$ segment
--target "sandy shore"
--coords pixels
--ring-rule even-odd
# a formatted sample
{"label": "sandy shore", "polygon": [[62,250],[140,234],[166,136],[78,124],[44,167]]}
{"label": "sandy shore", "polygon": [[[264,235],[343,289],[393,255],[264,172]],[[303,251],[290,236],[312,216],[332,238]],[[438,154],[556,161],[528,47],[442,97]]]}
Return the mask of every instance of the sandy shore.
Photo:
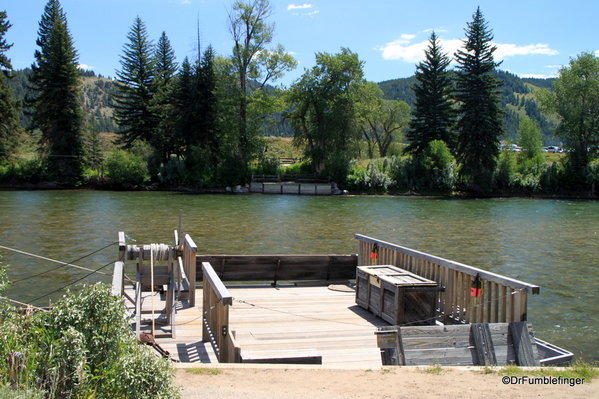
{"label": "sandy shore", "polygon": [[308,367],[303,368],[279,366],[225,367],[217,365],[218,374],[205,373],[193,374],[183,369],[177,369],[175,384],[182,387],[182,397],[186,399],[207,398],[223,399],[228,398],[285,399],[324,398],[460,398],[529,398],[533,397],[568,398],[597,397],[598,382],[579,381],[572,386],[568,383],[556,384],[546,380],[535,384],[531,383],[535,376],[508,378],[510,383],[505,384],[501,375],[497,374],[498,368],[491,374],[484,374],[480,367],[443,367],[439,373],[433,373],[431,367],[412,367],[384,368],[368,370],[345,370]]}

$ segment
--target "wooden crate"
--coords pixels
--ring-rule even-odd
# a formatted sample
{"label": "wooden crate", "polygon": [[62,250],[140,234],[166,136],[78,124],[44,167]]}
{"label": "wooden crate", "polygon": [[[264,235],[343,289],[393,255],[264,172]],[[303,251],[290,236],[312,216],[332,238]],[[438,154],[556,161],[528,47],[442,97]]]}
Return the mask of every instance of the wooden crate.
{"label": "wooden crate", "polygon": [[437,293],[444,288],[437,287],[437,283],[402,269],[389,265],[379,265],[377,266],[358,266],[356,273],[356,302],[360,307],[369,310],[382,319],[394,325],[435,325],[435,317]]}

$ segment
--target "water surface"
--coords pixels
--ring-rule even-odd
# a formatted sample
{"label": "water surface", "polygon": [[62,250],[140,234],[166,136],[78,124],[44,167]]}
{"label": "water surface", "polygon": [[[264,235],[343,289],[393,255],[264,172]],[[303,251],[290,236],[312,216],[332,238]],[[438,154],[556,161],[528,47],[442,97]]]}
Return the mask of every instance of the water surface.
{"label": "water surface", "polygon": [[[0,245],[95,269],[107,264],[105,271],[111,273],[112,264],[117,258],[117,232],[126,231],[129,243],[145,244],[158,243],[174,244],[173,230],[177,229],[179,209],[183,211],[183,230],[195,240],[201,254],[290,254],[357,253],[357,242],[353,234],[360,233],[515,278],[541,286],[541,295],[529,297],[529,319],[539,337],[564,347],[588,359],[599,360],[599,296],[597,242],[599,227],[599,201],[583,201],[522,199],[450,199],[378,196],[340,196],[330,197],[262,195],[201,195],[160,192],[68,191],[0,191]],[[43,305],[62,296],[64,291],[48,294],[79,279],[83,282],[109,281],[108,278],[66,267],[0,249],[3,262],[10,265],[9,278],[16,283],[5,294],[13,299]]]}

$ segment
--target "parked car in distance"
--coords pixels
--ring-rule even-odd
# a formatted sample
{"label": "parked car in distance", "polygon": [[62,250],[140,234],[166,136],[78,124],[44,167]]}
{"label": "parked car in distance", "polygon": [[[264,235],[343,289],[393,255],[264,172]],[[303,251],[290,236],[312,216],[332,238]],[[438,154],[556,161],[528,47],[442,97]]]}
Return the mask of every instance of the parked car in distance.
{"label": "parked car in distance", "polygon": [[549,146],[547,147],[546,148],[546,152],[551,153],[560,153],[564,151],[559,147],[557,146]]}

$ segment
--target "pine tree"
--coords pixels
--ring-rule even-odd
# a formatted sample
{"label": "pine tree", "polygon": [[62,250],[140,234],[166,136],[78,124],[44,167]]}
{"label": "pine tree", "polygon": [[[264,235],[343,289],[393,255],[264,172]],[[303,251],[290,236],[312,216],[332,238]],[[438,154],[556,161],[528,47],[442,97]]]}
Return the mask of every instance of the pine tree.
{"label": "pine tree", "polygon": [[156,72],[154,57],[154,46],[148,37],[145,25],[141,19],[137,17],[127,36],[129,43],[125,44],[120,62],[123,70],[116,72],[117,78],[116,93],[114,98],[116,103],[115,110],[115,115],[117,123],[122,129],[121,143],[129,146],[138,139],[150,141],[158,120],[152,109],[152,102],[155,92],[154,80]]}
{"label": "pine tree", "polygon": [[8,79],[11,78],[12,65],[5,53],[13,46],[7,43],[4,37],[6,33],[12,25],[7,19],[7,15],[5,11],[0,11],[0,72],[0,111],[0,162],[7,160],[17,145],[17,140],[21,127],[18,116],[19,105],[15,98],[11,88],[8,84]]}
{"label": "pine tree", "polygon": [[491,42],[493,37],[479,7],[473,17],[473,21],[467,24],[464,50],[458,50],[455,55],[457,61],[456,84],[456,98],[459,104],[457,159],[460,166],[460,176],[464,182],[471,183],[474,190],[487,190],[491,187],[493,173],[496,167],[499,150],[499,138],[503,133],[501,117],[502,112],[499,106],[498,88],[501,84],[492,72],[499,64],[494,61],[493,54],[496,49]]}
{"label": "pine tree", "polygon": [[161,163],[167,163],[174,148],[174,131],[173,120],[169,116],[171,108],[173,85],[173,80],[177,71],[178,66],[175,60],[175,53],[165,32],[163,32],[155,49],[154,59],[155,67],[155,76],[153,82],[153,91],[155,93],[151,102],[151,112],[156,115],[156,127],[154,131],[151,135],[150,142]]}
{"label": "pine tree", "polygon": [[32,123],[34,128],[38,128],[42,133],[41,144],[49,178],[71,183],[76,183],[81,180],[83,171],[83,136],[85,117],[79,97],[80,78],[78,68],[78,56],[68,29],[66,17],[58,0],[49,0],[45,8],[39,27],[37,45],[41,48],[35,52],[36,63],[32,64],[32,75],[30,79],[30,88],[35,95],[27,101],[33,106]]}
{"label": "pine tree", "polygon": [[414,154],[420,154],[424,152],[432,140],[443,140],[449,149],[455,149],[455,134],[453,130],[455,122],[455,112],[452,106],[453,83],[450,73],[447,69],[451,61],[447,55],[443,53],[436,35],[433,31],[429,40],[429,45],[425,52],[425,61],[419,63],[415,74],[418,84],[412,87],[416,97],[412,119],[406,137],[409,142],[406,152]]}

